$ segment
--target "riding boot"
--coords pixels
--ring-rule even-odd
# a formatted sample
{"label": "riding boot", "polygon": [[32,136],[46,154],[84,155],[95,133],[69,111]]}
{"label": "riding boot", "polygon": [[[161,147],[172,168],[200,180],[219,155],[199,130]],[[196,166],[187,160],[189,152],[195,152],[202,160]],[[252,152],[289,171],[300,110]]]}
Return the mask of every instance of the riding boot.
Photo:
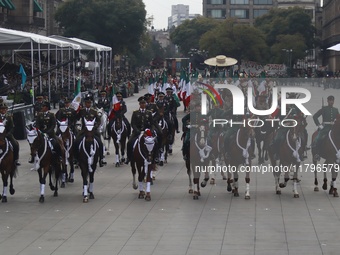
{"label": "riding boot", "polygon": [[107,164],[106,163],[106,162],[104,161],[103,144],[100,138],[96,137],[97,143],[98,141],[99,149],[98,147],[99,151],[99,166],[102,167]]}
{"label": "riding boot", "polygon": [[112,132],[111,128],[113,124],[114,120],[112,119],[111,119],[108,124],[107,127],[107,132],[110,139]]}
{"label": "riding boot", "polygon": [[153,160],[155,164],[158,164],[159,162],[159,148],[157,140],[156,139],[155,144],[153,150]]}
{"label": "riding boot", "polygon": [[62,155],[61,148],[59,144],[56,140],[57,139],[52,139],[50,140],[53,147],[53,151],[51,152],[55,153],[59,160],[63,159],[62,158]]}
{"label": "riding boot", "polygon": [[177,116],[175,114],[174,119],[174,124],[176,131],[176,133],[180,133],[179,128]]}
{"label": "riding boot", "polygon": [[129,164],[130,160],[131,161],[133,154],[133,144],[134,142],[131,136],[129,140],[127,143],[127,157],[125,163],[125,164]]}
{"label": "riding boot", "polygon": [[127,137],[130,138],[131,134],[131,126],[127,119],[125,118],[123,118],[125,124],[127,129]]}

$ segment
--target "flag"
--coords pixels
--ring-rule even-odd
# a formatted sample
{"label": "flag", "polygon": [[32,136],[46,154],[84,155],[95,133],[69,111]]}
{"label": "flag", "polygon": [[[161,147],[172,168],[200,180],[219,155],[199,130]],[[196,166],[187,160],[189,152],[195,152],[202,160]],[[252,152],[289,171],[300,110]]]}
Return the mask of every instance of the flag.
{"label": "flag", "polygon": [[185,83],[185,87],[184,92],[185,90],[185,96],[183,102],[186,108],[187,107],[188,107],[190,102],[191,94],[191,87],[190,78],[190,74],[187,74],[186,77]]}
{"label": "flag", "polygon": [[17,73],[21,74],[22,80],[21,87],[24,88],[26,81],[27,76],[23,67],[21,63],[20,65],[19,72]]}
{"label": "flag", "polygon": [[81,80],[79,77],[78,79],[74,95],[74,98],[71,104],[71,105],[77,112],[80,108],[81,98]]}
{"label": "flag", "polygon": [[113,119],[115,115],[114,112],[115,114],[115,112],[120,110],[120,103],[115,93],[112,98],[112,106],[111,111],[108,117],[109,120]]}

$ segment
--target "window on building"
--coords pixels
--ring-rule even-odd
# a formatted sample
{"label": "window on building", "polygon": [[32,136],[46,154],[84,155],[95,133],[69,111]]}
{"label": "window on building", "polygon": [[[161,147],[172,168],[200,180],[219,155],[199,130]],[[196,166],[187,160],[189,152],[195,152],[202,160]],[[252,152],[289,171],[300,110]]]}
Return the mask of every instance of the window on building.
{"label": "window on building", "polygon": [[226,0],[207,0],[207,4],[221,5],[225,5],[226,4]]}
{"label": "window on building", "polygon": [[231,4],[249,4],[249,0],[231,0]]}
{"label": "window on building", "polygon": [[256,18],[265,14],[269,11],[267,10],[254,10],[253,13],[254,18]]}
{"label": "window on building", "polygon": [[211,10],[207,10],[207,16],[213,18],[225,18],[226,14],[226,10],[216,9],[209,9]]}
{"label": "window on building", "polygon": [[273,4],[273,0],[254,0],[254,5],[272,5]]}
{"label": "window on building", "polygon": [[248,19],[249,17],[249,11],[247,10],[239,10],[234,9],[230,10],[231,17],[234,17],[242,19]]}

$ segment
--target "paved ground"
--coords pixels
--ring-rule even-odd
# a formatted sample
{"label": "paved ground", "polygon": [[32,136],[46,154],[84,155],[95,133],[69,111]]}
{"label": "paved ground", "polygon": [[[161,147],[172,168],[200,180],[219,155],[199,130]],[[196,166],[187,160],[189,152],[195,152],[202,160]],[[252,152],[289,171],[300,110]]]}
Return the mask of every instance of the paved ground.
{"label": "paved ground", "polygon": [[[216,185],[210,185],[201,190],[202,195],[198,201],[192,199],[192,195],[188,194],[188,180],[180,150],[181,142],[177,139],[173,155],[169,157],[169,163],[158,170],[155,183],[152,187],[152,202],[137,199],[137,192],[132,189],[132,180],[130,168],[126,166],[115,168],[113,164],[113,155],[107,156],[108,166],[96,169],[94,190],[95,199],[86,204],[82,203],[82,184],[79,169],[76,169],[75,182],[60,190],[59,197],[53,197],[53,192],[46,190],[45,204],[39,204],[39,190],[38,177],[36,171],[30,171],[31,165],[27,163],[29,156],[27,141],[20,141],[21,150],[20,155],[22,165],[19,169],[19,175],[15,182],[16,194],[8,197],[8,203],[0,205],[0,254],[40,255],[52,254],[57,255],[96,254],[119,255],[136,254],[140,255],[221,254],[246,255],[250,254],[267,255],[301,255],[340,254],[340,199],[329,196],[325,191],[313,192],[313,175],[309,173],[298,174],[302,181],[299,185],[300,198],[293,198],[292,186],[285,188],[280,197],[274,193],[274,182],[272,174],[251,174],[251,200],[245,200],[242,195],[238,199],[226,192],[226,182],[218,179]],[[324,90],[312,87],[312,100],[307,106],[313,114],[321,105],[321,98],[332,94],[336,97],[335,106],[340,107],[340,94],[338,90]],[[137,107],[136,101],[140,94],[126,99],[130,112]],[[245,190],[244,177],[241,173],[240,194]],[[309,118],[309,133],[316,128]],[[183,116],[182,107],[178,116]]]}

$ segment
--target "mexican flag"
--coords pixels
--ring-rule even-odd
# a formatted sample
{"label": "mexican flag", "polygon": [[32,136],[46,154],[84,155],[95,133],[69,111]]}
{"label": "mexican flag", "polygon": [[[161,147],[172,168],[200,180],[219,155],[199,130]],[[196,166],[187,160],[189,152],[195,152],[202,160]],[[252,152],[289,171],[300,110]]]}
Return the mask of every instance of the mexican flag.
{"label": "mexican flag", "polygon": [[112,98],[112,108],[108,118],[109,118],[109,120],[113,119],[115,115],[114,112],[115,114],[115,112],[120,110],[120,103],[115,93]]}
{"label": "mexican flag", "polygon": [[183,102],[186,108],[187,107],[188,107],[190,102],[191,96],[191,87],[190,78],[190,74],[187,74],[185,83],[186,83],[184,88],[185,94],[185,98],[184,96]]}
{"label": "mexican flag", "polygon": [[74,98],[71,104],[72,107],[77,111],[79,111],[80,107],[81,99],[81,78],[78,78],[78,79],[74,95]]}

